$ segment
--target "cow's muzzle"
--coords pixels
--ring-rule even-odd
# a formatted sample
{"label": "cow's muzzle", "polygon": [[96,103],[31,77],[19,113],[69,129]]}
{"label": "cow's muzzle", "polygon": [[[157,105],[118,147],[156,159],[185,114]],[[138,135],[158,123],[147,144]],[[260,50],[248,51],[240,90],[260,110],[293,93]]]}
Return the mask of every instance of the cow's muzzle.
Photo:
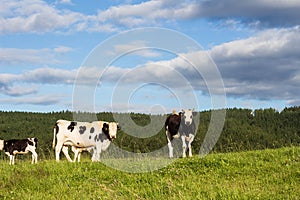
{"label": "cow's muzzle", "polygon": [[189,122],[185,122],[185,123],[188,127],[191,123]]}
{"label": "cow's muzzle", "polygon": [[111,139],[112,140],[116,139],[116,136],[112,136],[110,137]]}

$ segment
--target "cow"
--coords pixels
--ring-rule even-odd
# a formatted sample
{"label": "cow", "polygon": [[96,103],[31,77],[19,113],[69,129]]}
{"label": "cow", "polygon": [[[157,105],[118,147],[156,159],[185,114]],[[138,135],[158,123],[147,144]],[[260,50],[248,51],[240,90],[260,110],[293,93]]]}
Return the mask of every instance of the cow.
{"label": "cow", "polygon": [[[117,131],[119,128],[118,123],[114,122],[99,121],[89,122],[82,122],[63,120],[58,120],[54,127],[53,148],[55,148],[56,161],[59,161],[59,157],[61,150],[63,152],[69,162],[73,162],[68,153],[68,146],[73,146],[78,149],[83,148],[92,148],[93,152],[92,161],[95,162],[100,160],[100,155],[101,151],[105,151],[109,146],[112,140],[116,138]],[[58,140],[55,147],[55,138]]]}
{"label": "cow", "polygon": [[15,161],[15,155],[20,154],[26,154],[29,152],[33,153],[32,154],[32,164],[37,163],[37,160],[38,156],[36,152],[37,145],[38,139],[36,138],[29,138],[25,139],[18,139],[4,140],[0,140],[0,150],[4,150],[5,154],[9,156],[10,158],[10,165],[14,165]]}
{"label": "cow", "polygon": [[174,148],[172,143],[173,139],[177,139],[181,138],[182,144],[182,151],[183,149],[182,157],[186,157],[186,151],[188,146],[189,153],[189,157],[193,156],[192,155],[192,149],[191,145],[193,141],[195,136],[196,126],[194,121],[193,118],[196,114],[193,109],[183,109],[181,113],[176,113],[176,111],[173,111],[173,114],[169,115],[166,120],[165,123],[165,129],[168,145],[169,153],[169,157],[173,159],[173,148]]}

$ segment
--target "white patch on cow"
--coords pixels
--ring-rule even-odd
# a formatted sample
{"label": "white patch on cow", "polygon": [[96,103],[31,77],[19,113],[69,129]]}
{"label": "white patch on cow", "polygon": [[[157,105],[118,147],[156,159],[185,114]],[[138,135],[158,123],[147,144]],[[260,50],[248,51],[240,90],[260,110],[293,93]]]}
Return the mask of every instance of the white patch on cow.
{"label": "white patch on cow", "polygon": [[3,150],[4,146],[4,140],[0,140],[0,150]]}
{"label": "white patch on cow", "polygon": [[185,136],[183,136],[185,135],[181,136],[182,141],[183,155],[182,157],[185,158],[186,156],[186,147]]}
{"label": "white patch on cow", "polygon": [[116,136],[118,128],[118,123],[113,122],[109,122],[109,134],[111,139],[116,139]]}
{"label": "white patch on cow", "polygon": [[182,112],[183,114],[183,118],[184,120],[186,125],[188,126],[192,124],[193,119],[193,115],[194,109],[186,109],[184,110],[183,108]]}
{"label": "white patch on cow", "polygon": [[192,157],[192,148],[191,144],[193,141],[195,136],[193,134],[189,134],[189,135],[188,139],[189,138],[188,142],[189,156],[190,157]]}

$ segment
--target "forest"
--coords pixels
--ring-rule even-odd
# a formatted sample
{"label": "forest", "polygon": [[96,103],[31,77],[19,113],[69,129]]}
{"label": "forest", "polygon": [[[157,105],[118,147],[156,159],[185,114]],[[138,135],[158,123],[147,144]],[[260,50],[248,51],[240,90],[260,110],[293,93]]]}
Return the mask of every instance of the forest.
{"label": "forest", "polygon": [[[232,108],[226,109],[226,116],[224,126],[221,135],[213,149],[213,152],[230,152],[265,149],[296,146],[300,145],[300,107],[288,107],[279,112],[273,108],[252,110],[248,109]],[[74,120],[74,113],[69,111],[65,111],[44,113],[5,111],[0,111],[0,139],[18,139],[30,137],[37,137],[39,141],[38,146],[38,150],[39,158],[54,158],[54,150],[52,149],[53,133],[53,129],[55,122],[59,119]],[[167,115],[155,115],[135,113],[116,113],[102,112],[100,113],[75,113],[77,117],[91,115],[96,116],[98,120],[111,121],[115,121],[115,115],[119,119],[129,116],[136,126],[140,127],[143,131],[151,133],[152,136],[145,138],[135,137],[125,131],[121,128],[129,125],[120,123],[121,129],[113,143],[122,149],[130,152],[145,153],[151,152],[161,148],[167,144],[163,125]],[[211,117],[211,110],[209,111],[203,111],[199,112],[200,119],[195,139],[192,145],[194,152],[199,152],[200,147],[207,132]],[[152,120],[161,122],[157,132],[157,126],[146,127]],[[4,153],[0,151],[0,155],[3,159]]]}

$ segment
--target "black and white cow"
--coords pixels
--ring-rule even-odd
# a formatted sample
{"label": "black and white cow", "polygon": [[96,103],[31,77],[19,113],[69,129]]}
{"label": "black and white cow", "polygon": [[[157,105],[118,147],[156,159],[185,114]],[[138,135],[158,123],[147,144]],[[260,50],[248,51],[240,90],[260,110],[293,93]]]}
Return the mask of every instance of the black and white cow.
{"label": "black and white cow", "polygon": [[173,156],[173,147],[172,140],[174,139],[181,138],[183,151],[182,157],[186,157],[186,151],[188,146],[189,152],[189,157],[193,156],[192,155],[192,149],[191,145],[193,141],[195,136],[196,126],[194,121],[193,118],[196,114],[197,113],[193,111],[195,110],[187,109],[179,113],[173,112],[173,114],[167,117],[166,121],[165,122],[165,127],[168,144],[169,152],[169,157],[172,158]]}
{"label": "black and white cow", "polygon": [[10,158],[10,165],[14,165],[15,157],[16,154],[26,154],[29,152],[33,153],[32,154],[32,164],[35,163],[37,163],[37,158],[38,156],[36,152],[37,144],[38,141],[37,138],[29,138],[25,139],[18,139],[4,140],[0,140],[0,150],[4,150],[5,154],[9,156]]}
{"label": "black and white cow", "polygon": [[[89,148],[93,149],[92,161],[100,161],[100,155],[101,151],[105,151],[109,146],[112,140],[116,138],[117,131],[119,128],[118,123],[114,122],[96,121],[92,122],[80,122],[64,120],[58,120],[55,125],[54,130],[53,149],[55,145],[56,161],[59,161],[59,157],[61,150],[62,150],[68,161],[72,162],[73,161],[70,157],[68,153],[68,146],[73,146],[80,151],[80,148]],[[55,144],[55,139],[57,139],[56,147]],[[76,157],[73,159],[76,160]]]}

